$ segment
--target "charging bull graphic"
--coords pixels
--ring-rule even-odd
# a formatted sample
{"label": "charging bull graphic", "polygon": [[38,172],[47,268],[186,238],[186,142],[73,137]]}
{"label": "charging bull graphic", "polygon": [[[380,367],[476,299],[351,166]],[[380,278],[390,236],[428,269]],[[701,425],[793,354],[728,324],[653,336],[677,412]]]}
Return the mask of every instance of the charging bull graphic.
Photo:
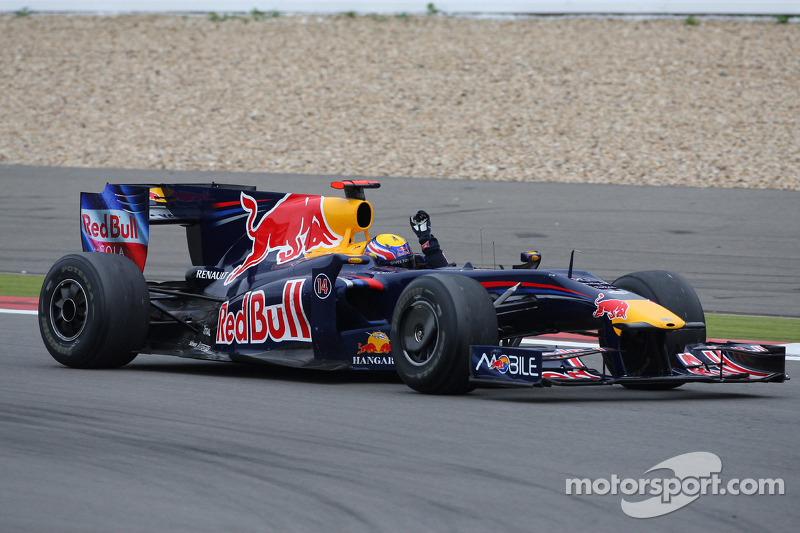
{"label": "charging bull graphic", "polygon": [[294,194],[288,194],[282,199],[256,223],[258,207],[256,200],[242,191],[240,198],[242,208],[249,213],[246,224],[247,235],[253,242],[251,250],[242,263],[228,275],[224,284],[228,285],[248,269],[260,263],[272,252],[277,251],[277,263],[281,264],[296,258],[305,253],[320,247],[331,248],[340,244],[344,238],[332,231],[325,218],[323,207],[323,197]]}
{"label": "charging bull graphic", "polygon": [[510,361],[507,356],[503,355],[494,362],[490,364],[489,368],[492,370],[496,370],[504,374],[508,371],[510,365]]}
{"label": "charging bull graphic", "polygon": [[627,319],[627,311],[629,306],[627,302],[620,300],[610,299],[612,300],[603,300],[604,294],[600,293],[595,301],[596,309],[593,314],[595,318],[607,315],[609,319],[614,319],[618,318],[623,319]]}
{"label": "charging bull graphic", "polygon": [[358,345],[359,349],[358,354],[367,353],[377,354],[378,353],[391,353],[391,347],[389,337],[385,333],[378,331],[370,334],[368,340],[367,344],[363,345],[359,342]]}

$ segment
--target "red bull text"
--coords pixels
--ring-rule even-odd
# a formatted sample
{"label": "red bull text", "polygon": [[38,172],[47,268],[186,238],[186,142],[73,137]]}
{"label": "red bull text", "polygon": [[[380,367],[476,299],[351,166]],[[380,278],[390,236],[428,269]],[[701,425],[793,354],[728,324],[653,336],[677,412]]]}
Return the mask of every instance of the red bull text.
{"label": "red bull text", "polygon": [[319,247],[334,248],[342,242],[343,236],[336,234],[327,223],[323,209],[323,197],[294,194],[288,194],[280,200],[256,223],[258,207],[256,200],[243,192],[240,195],[240,202],[243,209],[248,212],[246,227],[247,236],[252,240],[252,247],[242,263],[231,272],[226,279],[225,285],[232,283],[237,277],[250,268],[264,261],[271,252],[277,252],[276,260],[278,264],[283,264]]}
{"label": "red bull text", "polygon": [[125,211],[112,209],[81,209],[81,230],[90,251],[123,255],[134,261],[141,270],[143,270],[147,254],[147,229],[141,230],[134,215]]}
{"label": "red bull text", "polygon": [[266,307],[264,291],[246,292],[242,301],[242,309],[236,312],[229,311],[229,302],[224,302],[219,310],[216,341],[217,345],[244,344],[259,344],[271,340],[276,342],[289,341],[311,341],[311,329],[302,304],[302,288],[305,280],[298,279],[285,282],[282,297],[282,303]]}
{"label": "red bull text", "polygon": [[107,242],[124,242],[145,243],[140,241],[139,233],[135,217],[132,215],[123,211],[111,210],[82,210],[81,217],[84,234],[94,239],[102,239]]}

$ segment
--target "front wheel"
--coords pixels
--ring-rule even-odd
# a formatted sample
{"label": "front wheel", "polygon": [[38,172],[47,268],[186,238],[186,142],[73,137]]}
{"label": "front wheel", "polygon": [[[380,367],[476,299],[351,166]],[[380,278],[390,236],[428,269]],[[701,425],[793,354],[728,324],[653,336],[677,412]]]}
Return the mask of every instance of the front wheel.
{"label": "front wheel", "polygon": [[[700,301],[695,291],[688,281],[677,273],[666,271],[642,271],[625,275],[612,282],[614,286],[633,292],[654,302],[671,311],[687,322],[705,322],[704,312]],[[642,375],[662,375],[668,372],[670,362],[674,361],[675,354],[682,352],[686,345],[705,343],[707,331],[703,328],[686,330],[670,331],[658,336],[646,336],[636,337],[632,335],[624,336],[621,340],[621,347],[627,354],[626,366],[634,368],[636,363],[641,363],[642,367],[636,371]],[[624,385],[629,388],[655,390],[663,390],[679,387],[682,383]],[[655,341],[659,346],[652,346]]]}
{"label": "front wheel", "polygon": [[391,346],[396,369],[402,380],[410,387],[419,392],[431,394],[464,394],[475,388],[469,381],[469,345],[496,345],[498,341],[497,319],[495,310],[487,291],[474,279],[462,275],[430,274],[417,278],[408,285],[399,298],[393,315],[391,333]]}
{"label": "front wheel", "polygon": [[40,294],[38,311],[40,331],[44,344],[54,359],[63,365],[76,368],[112,368],[124,366],[133,360],[145,342],[149,326],[149,292],[142,273],[132,261],[120,255],[91,252],[64,256],[54,264],[45,278]]}

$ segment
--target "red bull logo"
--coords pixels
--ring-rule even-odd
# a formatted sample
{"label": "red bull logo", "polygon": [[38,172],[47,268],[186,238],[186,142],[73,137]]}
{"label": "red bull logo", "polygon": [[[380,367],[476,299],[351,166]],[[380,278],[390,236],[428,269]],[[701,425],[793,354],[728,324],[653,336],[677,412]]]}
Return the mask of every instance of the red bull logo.
{"label": "red bull logo", "polygon": [[154,187],[149,190],[149,200],[153,202],[161,204],[170,203],[185,203],[183,204],[194,203],[199,204],[207,200],[211,199],[211,195],[207,191],[195,192],[184,190],[176,190],[165,186],[163,187]]}
{"label": "red bull logo", "polygon": [[280,200],[256,223],[258,207],[256,200],[242,191],[240,198],[240,202],[243,209],[248,212],[246,227],[247,234],[252,242],[252,247],[242,263],[231,272],[226,279],[225,285],[229,284],[248,269],[264,261],[270,253],[277,252],[276,260],[278,264],[282,264],[318,248],[334,248],[342,242],[343,236],[337,234],[328,226],[323,209],[323,197],[294,194],[288,194]]}
{"label": "red bull logo", "polygon": [[218,316],[216,343],[222,345],[237,344],[255,344],[264,343],[269,339],[273,341],[311,341],[311,329],[302,304],[302,295],[303,279],[287,281],[284,286],[281,304],[266,306],[264,291],[247,292],[243,298],[241,310],[235,312],[229,311],[229,302],[225,302],[221,305]]}
{"label": "red bull logo", "polygon": [[519,355],[488,353],[482,353],[475,366],[475,371],[479,372],[484,368],[514,377],[538,377],[540,368],[540,359],[533,355]]}
{"label": "red bull logo", "polygon": [[112,209],[81,209],[81,230],[90,251],[123,255],[134,261],[140,270],[144,269],[147,253],[148,236],[147,227],[140,228],[135,215],[122,210]]}
{"label": "red bull logo", "polygon": [[359,350],[356,354],[369,353],[375,354],[382,353],[391,353],[390,339],[385,333],[378,331],[369,335],[367,343],[363,345],[360,343],[358,344]]}
{"label": "red bull logo", "polygon": [[131,214],[118,210],[92,210],[82,209],[81,216],[84,234],[94,239],[102,239],[107,242],[126,242],[143,243],[137,225],[135,217]]}
{"label": "red bull logo", "polygon": [[492,370],[496,370],[502,373],[506,373],[508,369],[510,364],[509,360],[507,356],[503,355],[498,359],[490,364],[489,367]]}
{"label": "red bull logo", "polygon": [[627,319],[627,311],[629,306],[626,301],[613,299],[607,300],[603,300],[604,294],[600,293],[595,301],[596,309],[592,316],[596,318],[607,315],[609,319]]}

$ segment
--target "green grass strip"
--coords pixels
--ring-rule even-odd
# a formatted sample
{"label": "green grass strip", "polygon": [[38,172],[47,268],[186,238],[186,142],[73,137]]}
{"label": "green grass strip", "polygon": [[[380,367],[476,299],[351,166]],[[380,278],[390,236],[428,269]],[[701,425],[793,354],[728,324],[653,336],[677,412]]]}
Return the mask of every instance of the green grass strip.
{"label": "green grass strip", "polygon": [[43,276],[4,274],[0,274],[0,296],[29,297],[36,297],[38,298],[44,278]]}
{"label": "green grass strip", "polygon": [[753,340],[800,343],[800,319],[724,315],[706,314],[707,337],[711,338],[732,339]]}
{"label": "green grass strip", "polygon": [[[724,315],[706,314],[707,334],[708,338],[733,339],[754,340],[784,342],[800,342],[800,319]],[[40,276],[4,274],[0,274],[0,296],[38,297],[44,277]]]}

